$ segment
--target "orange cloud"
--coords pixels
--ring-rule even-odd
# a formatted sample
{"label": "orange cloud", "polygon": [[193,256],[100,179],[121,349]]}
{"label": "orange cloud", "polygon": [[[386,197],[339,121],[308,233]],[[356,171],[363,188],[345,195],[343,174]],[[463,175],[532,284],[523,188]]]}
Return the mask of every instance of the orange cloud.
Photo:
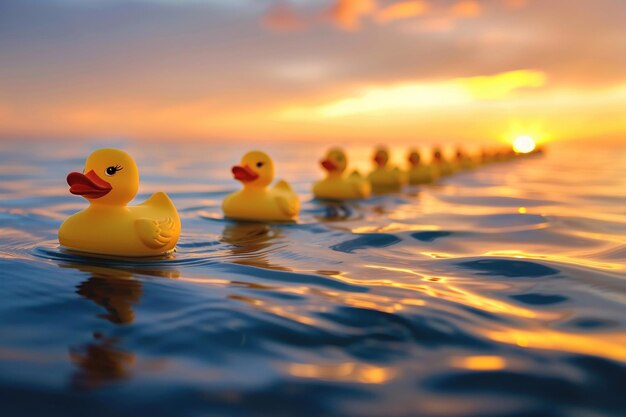
{"label": "orange cloud", "polygon": [[387,114],[399,111],[408,111],[424,108],[440,107],[444,108],[459,105],[466,105],[488,100],[497,100],[509,98],[518,90],[526,88],[539,88],[546,84],[546,75],[540,71],[530,70],[517,70],[486,76],[480,76],[460,78],[438,82],[425,83],[421,82],[408,82],[382,86],[375,86],[363,89],[352,96],[334,101],[324,105],[312,108],[290,109],[285,113],[285,117],[305,117],[330,118],[371,113]]}
{"label": "orange cloud", "polygon": [[293,31],[302,29],[306,27],[306,21],[296,13],[295,9],[287,3],[281,3],[283,4],[278,4],[271,7],[262,18],[262,23],[263,27],[279,32]]}
{"label": "orange cloud", "polygon": [[430,7],[428,3],[422,0],[410,0],[392,4],[376,13],[376,20],[381,23],[386,23],[392,21],[409,18],[422,15],[428,11]]}
{"label": "orange cloud", "polygon": [[504,0],[504,4],[509,8],[514,9],[519,9],[523,8],[528,5],[528,0]]}
{"label": "orange cloud", "polygon": [[463,0],[454,4],[451,10],[454,15],[461,17],[476,17],[480,15],[482,10],[481,6],[477,1],[471,0]]}
{"label": "orange cloud", "polygon": [[377,8],[376,0],[337,0],[330,10],[329,13],[330,18],[341,28],[350,31],[358,29],[360,26],[361,19],[366,16],[373,14]]}
{"label": "orange cloud", "polygon": [[454,28],[456,23],[454,19],[446,16],[436,17],[426,19],[421,22],[417,27],[417,32],[437,33],[441,33],[450,31]]}

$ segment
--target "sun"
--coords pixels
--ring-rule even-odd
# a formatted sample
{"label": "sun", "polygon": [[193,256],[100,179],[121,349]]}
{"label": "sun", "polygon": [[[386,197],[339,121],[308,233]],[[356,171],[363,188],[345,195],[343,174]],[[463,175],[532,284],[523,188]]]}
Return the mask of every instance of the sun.
{"label": "sun", "polygon": [[523,154],[532,152],[536,148],[536,144],[535,140],[531,137],[527,135],[522,135],[515,138],[513,142],[513,148],[516,153],[523,153]]}

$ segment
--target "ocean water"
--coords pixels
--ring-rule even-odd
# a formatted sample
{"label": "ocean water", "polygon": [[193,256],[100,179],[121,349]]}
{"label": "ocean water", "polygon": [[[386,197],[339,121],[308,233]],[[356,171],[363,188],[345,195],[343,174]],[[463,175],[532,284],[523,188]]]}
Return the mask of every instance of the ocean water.
{"label": "ocean water", "polygon": [[[89,151],[111,143],[46,142],[0,144],[0,407],[3,416],[433,416],[626,416],[626,147],[554,143],[545,155],[489,165],[444,179],[440,184],[415,188],[355,204],[329,205],[311,199],[310,183],[321,174],[316,164],[326,146],[316,144],[272,144],[261,146],[274,156],[278,175],[290,181],[303,197],[303,209],[299,224],[275,225],[224,221],[219,207],[223,196],[239,187],[228,171],[250,145],[112,143],[135,155],[142,177],[138,202],[156,191],[166,191],[180,210],[183,231],[176,254],[165,260],[133,260],[78,257],[59,248],[56,233],[64,218],[86,206],[84,199],[69,194],[65,180],[67,172],[80,170]],[[367,167],[368,146],[346,147],[361,168]]]}

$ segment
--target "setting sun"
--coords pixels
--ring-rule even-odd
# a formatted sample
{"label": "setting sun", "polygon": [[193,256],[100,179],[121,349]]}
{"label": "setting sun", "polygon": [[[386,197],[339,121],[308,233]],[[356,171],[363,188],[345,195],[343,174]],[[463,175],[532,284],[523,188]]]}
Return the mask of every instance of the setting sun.
{"label": "setting sun", "polygon": [[516,153],[529,153],[536,149],[536,144],[535,140],[531,137],[527,135],[523,135],[516,138],[513,143],[513,148]]}

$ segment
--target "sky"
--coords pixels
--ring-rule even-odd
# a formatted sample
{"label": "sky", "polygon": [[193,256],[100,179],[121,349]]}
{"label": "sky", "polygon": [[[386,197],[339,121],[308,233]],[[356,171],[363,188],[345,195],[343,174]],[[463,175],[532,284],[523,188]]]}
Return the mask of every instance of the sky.
{"label": "sky", "polygon": [[111,0],[0,0],[0,135],[2,139],[108,138],[218,140],[401,140],[506,141],[524,133],[545,142],[565,139],[622,140],[626,133],[626,0]]}

